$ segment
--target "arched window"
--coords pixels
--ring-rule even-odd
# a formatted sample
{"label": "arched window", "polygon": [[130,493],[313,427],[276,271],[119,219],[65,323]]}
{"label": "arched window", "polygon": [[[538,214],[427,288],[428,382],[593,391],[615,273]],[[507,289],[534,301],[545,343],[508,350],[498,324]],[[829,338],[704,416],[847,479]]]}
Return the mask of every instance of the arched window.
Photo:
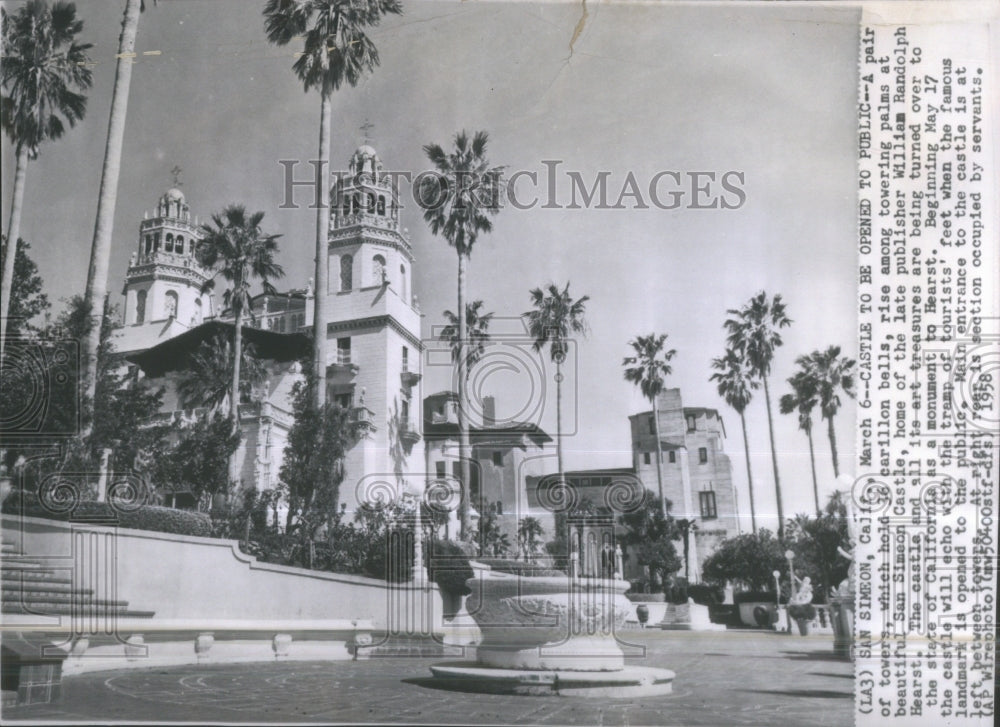
{"label": "arched window", "polygon": [[194,313],[192,317],[192,325],[199,325],[202,321],[203,316],[202,309],[202,303],[200,299],[196,299],[194,305]]}
{"label": "arched window", "polygon": [[400,288],[400,296],[405,302],[407,295],[406,288],[407,290],[406,281],[406,270],[404,265],[400,265],[400,273],[401,277]]}
{"label": "arched window", "polygon": [[152,236],[148,234],[145,237],[145,254],[148,255],[152,252]]}
{"label": "arched window", "polygon": [[384,196],[381,194],[378,198],[377,207],[377,214],[384,216],[386,209],[386,201]]}
{"label": "arched window", "polygon": [[136,302],[135,324],[140,324],[144,323],[146,312],[147,291],[143,290],[137,291]]}
{"label": "arched window", "polygon": [[181,254],[185,253],[184,244],[184,238],[182,235],[178,235],[176,239],[176,251]]}
{"label": "arched window", "polygon": [[351,208],[352,214],[357,214],[359,206],[359,196],[355,193],[351,198]]}
{"label": "arched window", "polygon": [[380,285],[384,283],[387,279],[386,264],[385,258],[381,255],[376,254],[373,258],[373,284]]}
{"label": "arched window", "polygon": [[371,213],[375,212],[375,198],[374,194],[369,193],[365,195],[365,208],[367,212]]}
{"label": "arched window", "polygon": [[353,286],[353,257],[350,255],[342,255],[340,259],[340,274],[341,282],[340,291],[350,291]]}
{"label": "arched window", "polygon": [[168,291],[165,295],[164,312],[166,318],[170,319],[176,317],[177,313],[178,299],[178,294],[174,291]]}
{"label": "arched window", "polygon": [[165,252],[172,253],[174,248],[173,241],[173,235],[167,232],[165,240]]}
{"label": "arched window", "polygon": [[155,236],[154,247],[154,251],[159,251],[161,246],[161,233],[157,232]]}

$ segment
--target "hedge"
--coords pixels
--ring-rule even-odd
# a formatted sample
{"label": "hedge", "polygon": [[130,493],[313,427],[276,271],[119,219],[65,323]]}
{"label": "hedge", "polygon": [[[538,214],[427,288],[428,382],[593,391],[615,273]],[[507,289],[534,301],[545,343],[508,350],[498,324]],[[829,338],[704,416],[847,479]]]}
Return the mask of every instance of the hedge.
{"label": "hedge", "polygon": [[70,509],[59,510],[43,505],[34,493],[14,492],[3,503],[2,512],[6,514],[30,516],[52,520],[115,526],[125,528],[203,537],[211,537],[213,533],[211,520],[208,514],[150,505],[127,506],[123,505],[116,507],[107,502],[81,501]]}
{"label": "hedge", "polygon": [[456,595],[467,595],[471,593],[465,582],[474,576],[468,557],[460,545],[451,541],[434,539],[428,552],[424,553],[429,562],[429,578],[438,585],[443,592]]}
{"label": "hedge", "polygon": [[776,602],[776,594],[772,591],[747,591],[734,594],[734,604],[738,605],[742,603],[753,602],[764,602],[771,603]]}

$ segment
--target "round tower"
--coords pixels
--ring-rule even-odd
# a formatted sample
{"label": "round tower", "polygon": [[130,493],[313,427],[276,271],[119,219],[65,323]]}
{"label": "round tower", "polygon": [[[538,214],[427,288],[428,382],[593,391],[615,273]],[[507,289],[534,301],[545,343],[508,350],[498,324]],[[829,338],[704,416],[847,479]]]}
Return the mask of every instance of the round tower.
{"label": "round tower", "polygon": [[211,272],[199,264],[196,255],[196,247],[202,236],[196,219],[192,219],[184,194],[176,187],[171,187],[159,198],[152,218],[147,212],[140,224],[138,247],[131,257],[126,275],[124,293],[126,297],[125,325],[134,325],[175,320],[190,328],[215,315],[212,296],[201,289],[211,276]]}

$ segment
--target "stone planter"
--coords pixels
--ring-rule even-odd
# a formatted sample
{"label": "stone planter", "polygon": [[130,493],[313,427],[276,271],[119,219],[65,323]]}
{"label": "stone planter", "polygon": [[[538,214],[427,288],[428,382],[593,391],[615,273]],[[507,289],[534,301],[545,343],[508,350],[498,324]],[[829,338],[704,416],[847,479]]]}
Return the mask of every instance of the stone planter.
{"label": "stone planter", "polygon": [[647,605],[640,603],[636,608],[636,613],[638,621],[641,625],[645,625],[649,619],[649,608]]}
{"label": "stone planter", "polygon": [[800,636],[808,636],[809,634],[810,619],[804,618],[796,618],[795,621],[797,625]]}

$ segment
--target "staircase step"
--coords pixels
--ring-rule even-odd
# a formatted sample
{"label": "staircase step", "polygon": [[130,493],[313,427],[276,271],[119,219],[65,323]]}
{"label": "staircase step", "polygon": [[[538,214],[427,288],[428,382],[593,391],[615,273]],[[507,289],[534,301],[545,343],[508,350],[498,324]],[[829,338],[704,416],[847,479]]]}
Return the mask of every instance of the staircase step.
{"label": "staircase step", "polygon": [[53,603],[41,602],[18,603],[14,602],[3,602],[2,607],[3,615],[12,614],[28,614],[42,616],[60,616],[65,615],[79,617],[109,615],[113,614],[120,617],[130,615],[126,604],[115,606],[95,606],[91,604],[82,605],[65,602],[57,602]]}
{"label": "staircase step", "polygon": [[128,601],[120,599],[107,599],[95,598],[90,594],[75,592],[47,594],[40,594],[33,592],[17,592],[11,593],[3,592],[2,604],[13,603],[25,603],[29,604],[42,603],[67,603],[91,606],[128,606]]}
{"label": "staircase step", "polygon": [[69,584],[73,582],[71,577],[67,576],[62,576],[51,573],[28,570],[23,571],[11,570],[5,570],[0,576],[0,583],[6,584],[11,583],[19,584],[20,583]]}
{"label": "staircase step", "polygon": [[95,595],[92,588],[78,588],[69,583],[54,583],[43,581],[28,582],[24,583],[5,581],[2,585],[2,593],[5,601],[9,595],[28,593],[35,595],[58,594],[78,594],[88,597]]}

